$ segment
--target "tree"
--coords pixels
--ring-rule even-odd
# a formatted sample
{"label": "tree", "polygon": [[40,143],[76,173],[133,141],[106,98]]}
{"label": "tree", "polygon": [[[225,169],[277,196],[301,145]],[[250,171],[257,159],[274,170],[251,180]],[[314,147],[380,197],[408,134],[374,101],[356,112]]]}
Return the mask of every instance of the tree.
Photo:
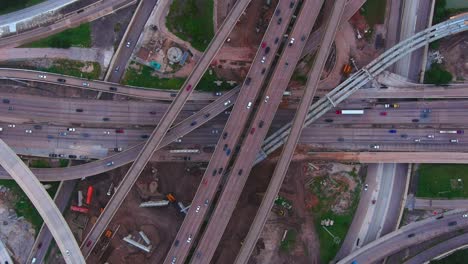
{"label": "tree", "polygon": [[424,82],[428,84],[434,84],[438,85],[443,84],[447,84],[451,81],[453,77],[451,73],[445,70],[442,65],[437,63],[433,63],[430,68],[425,74],[425,78]]}

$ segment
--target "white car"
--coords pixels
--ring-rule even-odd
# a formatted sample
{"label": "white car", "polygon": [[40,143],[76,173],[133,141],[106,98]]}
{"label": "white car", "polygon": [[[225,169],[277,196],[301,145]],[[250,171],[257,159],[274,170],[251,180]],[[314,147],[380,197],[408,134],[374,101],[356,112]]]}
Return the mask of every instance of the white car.
{"label": "white car", "polygon": [[129,41],[127,41],[126,46],[128,48],[130,48],[131,42]]}
{"label": "white car", "polygon": [[25,130],[25,133],[31,134],[32,132],[32,130]]}
{"label": "white car", "polygon": [[468,214],[463,214],[462,216],[463,218],[467,218],[468,216]]}
{"label": "white car", "polygon": [[291,38],[290,43],[289,41],[289,45],[290,47],[293,43],[294,45],[295,38]]}
{"label": "white car", "polygon": [[433,138],[436,137],[432,134],[426,136],[429,138]]}
{"label": "white car", "polygon": [[177,259],[175,256],[172,258],[171,264],[175,264]]}
{"label": "white car", "polygon": [[110,131],[104,131],[104,134],[109,135],[110,133]]}
{"label": "white car", "polygon": [[264,55],[261,60],[261,63],[264,64],[266,60],[266,58]]}
{"label": "white car", "polygon": [[229,100],[225,102],[224,101],[224,106],[226,106],[230,104],[232,102]]}
{"label": "white car", "polygon": [[76,129],[74,128],[67,128],[67,131],[72,132],[76,131]]}
{"label": "white car", "polygon": [[89,83],[85,82],[83,82],[82,85],[86,87],[89,87],[90,86]]}
{"label": "white car", "polygon": [[247,106],[247,109],[250,109],[252,105],[252,102],[249,102]]}
{"label": "white car", "polygon": [[176,140],[177,144],[178,143],[182,142],[182,140],[183,139],[179,138],[177,139]]}
{"label": "white car", "polygon": [[269,96],[266,96],[264,102],[267,103],[269,99]]}
{"label": "white car", "polygon": [[38,77],[42,79],[46,79],[48,77],[45,75],[38,75]]}
{"label": "white car", "polygon": [[416,142],[420,143],[421,141],[421,139],[415,139],[414,142]]}
{"label": "white car", "polygon": [[368,189],[368,184],[365,184],[364,189],[364,191],[367,191]]}
{"label": "white car", "polygon": [[378,145],[372,145],[370,146],[374,149],[380,149],[380,146]]}
{"label": "white car", "polygon": [[453,143],[457,143],[460,141],[457,139],[450,139],[450,142]]}
{"label": "white car", "polygon": [[111,166],[115,163],[112,161],[110,162],[109,162],[105,165],[107,166]]}
{"label": "white car", "polygon": [[17,126],[14,124],[8,124],[8,125],[9,128],[13,128]]}
{"label": "white car", "polygon": [[187,241],[185,242],[190,243],[192,239],[192,235],[189,235]]}
{"label": "white car", "polygon": [[196,211],[197,214],[200,210],[201,206],[197,206]]}

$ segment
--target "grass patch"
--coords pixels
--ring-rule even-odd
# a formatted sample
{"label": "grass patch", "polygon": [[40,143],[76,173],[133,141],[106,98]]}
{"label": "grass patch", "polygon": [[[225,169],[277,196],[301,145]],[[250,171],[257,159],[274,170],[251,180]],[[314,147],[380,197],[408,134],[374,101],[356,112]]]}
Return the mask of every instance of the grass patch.
{"label": "grass patch", "polygon": [[385,16],[386,0],[367,0],[361,9],[361,13],[365,18],[371,29],[373,29],[375,24],[383,24],[384,22]]}
{"label": "grass patch", "polygon": [[60,159],[59,161],[60,167],[67,167],[69,163],[69,160],[67,159]]}
{"label": "grass patch", "polygon": [[290,252],[295,246],[297,234],[297,231],[294,229],[289,229],[287,234],[286,235],[285,239],[281,242],[280,246],[280,250],[286,252]]}
{"label": "grass patch", "polygon": [[36,48],[67,48],[74,47],[91,48],[91,32],[90,23],[85,23],[77,27],[69,29],[51,36],[24,45],[21,47]]}
{"label": "grass patch", "polygon": [[[95,62],[83,62],[79,61],[62,59],[59,59],[54,61],[52,66],[48,68],[40,68],[39,70],[47,72],[62,74],[66,75],[94,80],[99,79],[101,72],[101,67],[99,63]],[[84,70],[86,69],[93,69],[90,71]]]}
{"label": "grass patch", "polygon": [[[440,198],[446,198],[450,199],[461,198],[468,198],[468,165],[460,164],[421,164],[418,171],[419,175],[417,193],[417,197]],[[457,181],[461,178],[461,182]]]}
{"label": "grass patch", "polygon": [[436,0],[433,17],[433,25],[437,24],[446,20],[455,15],[466,12],[468,11],[468,8],[447,8],[446,0]]}
{"label": "grass patch", "polygon": [[185,1],[176,0],[171,4],[169,13],[167,17],[166,24],[169,30],[180,38],[191,43],[194,48],[201,51],[205,50],[212,39],[214,35],[213,15],[214,1],[212,0],[183,0]]}
{"label": "grass patch", "polygon": [[164,89],[175,90],[179,90],[185,81],[185,78],[174,78],[170,79],[164,78],[160,78],[151,75],[153,71],[151,67],[144,65],[139,65],[140,70],[138,70],[133,67],[129,67],[126,72],[124,78],[123,83],[127,85],[143,87],[151,88]]}
{"label": "grass patch", "polygon": [[[13,205],[16,212],[18,216],[23,216],[27,221],[31,223],[37,234],[40,228],[43,223],[43,221],[37,210],[35,208],[32,203],[23,191],[19,186],[14,180],[0,180],[0,185],[9,188],[16,198]],[[46,184],[52,185],[47,191],[51,197],[53,197],[58,188],[59,182],[50,182]]]}
{"label": "grass patch", "polygon": [[464,250],[459,250],[448,256],[444,258],[443,259],[430,261],[430,264],[459,264],[466,263],[466,261],[468,258],[468,249],[462,249]]}
{"label": "grass patch", "polygon": [[0,15],[6,14],[9,13],[26,8],[40,3],[46,1],[44,0],[17,0],[13,1],[3,0],[1,1],[0,2]]}
{"label": "grass patch", "polygon": [[[322,263],[329,263],[334,257],[338,251],[347,233],[352,221],[354,214],[358,204],[360,189],[359,185],[353,190],[351,192],[352,201],[349,208],[341,214],[334,213],[331,209],[336,202],[338,198],[342,195],[343,191],[348,191],[349,186],[345,183],[340,181],[330,181],[330,176],[325,177],[319,177],[314,180],[311,186],[311,190],[318,198],[319,204],[315,207],[312,210],[315,220],[316,230],[318,234],[320,245],[320,258]],[[334,221],[333,226],[326,227],[334,236],[340,238],[338,244],[333,237],[321,225],[321,221],[326,219],[330,219]],[[327,182],[326,189],[322,184],[325,180]],[[332,189],[328,188],[332,186],[334,187]]]}
{"label": "grass patch", "polygon": [[437,85],[443,84],[447,84],[452,81],[453,77],[451,73],[444,69],[443,65],[437,63],[433,63],[430,68],[425,74],[424,83],[431,84],[439,84]]}
{"label": "grass patch", "polygon": [[[211,75],[209,72],[209,70],[207,70],[197,85],[195,89],[199,91],[203,91],[210,92],[220,91],[229,90],[235,87],[236,87],[236,85],[232,86],[223,80],[218,77],[214,71],[213,70]],[[221,85],[219,86],[215,83],[213,82],[215,81],[219,81],[223,81]]]}
{"label": "grass patch", "polygon": [[42,160],[32,160],[30,164],[30,167],[35,168],[49,168],[51,167],[48,161],[46,160],[40,159]]}

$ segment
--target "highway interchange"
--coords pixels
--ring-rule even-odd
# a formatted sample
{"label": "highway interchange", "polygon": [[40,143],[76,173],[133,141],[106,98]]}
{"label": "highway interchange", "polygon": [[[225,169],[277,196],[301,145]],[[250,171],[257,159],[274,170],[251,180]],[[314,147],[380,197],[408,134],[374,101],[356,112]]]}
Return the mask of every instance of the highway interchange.
{"label": "highway interchange", "polygon": [[[320,146],[324,144],[335,149],[426,151],[464,151],[464,131],[452,134],[437,132],[441,130],[451,130],[463,124],[465,101],[424,103],[419,104],[399,102],[399,109],[387,109],[381,104],[366,105],[362,102],[350,100],[343,109],[366,109],[366,114],[361,116],[338,115],[332,109],[349,97],[356,98],[368,96],[369,90],[357,91],[399,59],[430,42],[467,29],[467,15],[462,15],[422,31],[392,48],[312,104],[321,72],[341,20],[347,20],[355,12],[345,11],[348,4],[343,0],[336,1],[327,24],[311,35],[321,36],[321,42],[306,41],[317,17],[321,0],[307,0],[302,3],[293,28],[283,43],[277,42],[286,31],[287,23],[278,23],[272,19],[246,79],[240,87],[218,96],[212,94],[192,92],[248,4],[249,0],[241,0],[236,3],[205,52],[179,92],[163,90],[153,90],[117,85],[123,73],[115,70],[106,79],[111,82],[91,81],[54,74],[14,69],[0,69],[1,78],[6,79],[49,83],[162,101],[167,103],[140,103],[126,102],[125,112],[120,105],[80,100],[63,100],[52,109],[48,98],[1,94],[3,101],[0,123],[2,138],[20,154],[43,156],[64,152],[79,159],[100,158],[96,161],[66,168],[33,169],[34,176],[25,166],[13,166],[15,154],[3,143],[1,163],[5,170],[0,172],[1,177],[6,178],[10,175],[21,185],[41,214],[64,255],[66,263],[84,263],[83,257],[88,257],[138,177],[156,150],[172,143],[184,147],[190,147],[197,143],[216,145],[202,182],[191,205],[205,208],[201,212],[190,209],[166,258],[164,263],[180,263],[185,260],[199,231],[208,207],[216,207],[200,240],[190,263],[208,263],[215,251],[252,167],[286,143],[269,187],[236,263],[246,263],[258,238],[298,143]],[[132,165],[96,223],[83,241],[80,251],[66,224],[57,224],[63,219],[51,200],[43,197],[45,192],[38,180],[75,179],[95,175],[132,162]],[[406,246],[467,225],[467,220],[460,221],[462,213],[446,214],[444,219],[428,219],[408,226],[368,244],[338,262],[349,263],[354,260],[364,263],[376,261]],[[313,48],[320,46],[295,118],[291,124],[292,111],[283,110],[275,117],[280,120],[270,127],[294,68],[306,47]],[[114,59],[114,67],[125,68],[144,23],[156,1],[144,1],[143,18],[130,25],[132,35],[122,41],[120,51]],[[108,13],[105,9],[92,6],[83,12],[71,14],[68,22],[49,30],[47,34],[57,32],[70,25],[93,19]],[[31,40],[44,35],[44,28],[38,28],[25,34],[0,39],[0,47]],[[281,10],[282,18],[288,22],[296,7],[295,3],[280,0],[276,9]],[[226,180],[222,194],[216,206],[210,204],[221,180]],[[426,88],[407,88],[409,97],[416,98],[425,97]],[[107,1],[107,10],[135,3],[132,1]],[[435,97],[445,97],[446,86],[428,93]],[[282,43],[283,51],[273,66],[273,57]],[[422,232],[400,244],[402,237],[409,236],[409,232]],[[390,99],[399,91],[382,89]],[[365,1],[353,1],[352,10],[356,9]],[[259,90],[268,77],[270,83],[264,91]],[[130,39],[130,46],[127,50],[122,46]],[[268,128],[275,129],[266,139]],[[222,113],[232,106],[231,114]],[[211,120],[210,126],[198,128]],[[458,144],[448,144],[456,139]],[[379,254],[369,254],[377,249]],[[377,122],[381,127],[373,127]]]}

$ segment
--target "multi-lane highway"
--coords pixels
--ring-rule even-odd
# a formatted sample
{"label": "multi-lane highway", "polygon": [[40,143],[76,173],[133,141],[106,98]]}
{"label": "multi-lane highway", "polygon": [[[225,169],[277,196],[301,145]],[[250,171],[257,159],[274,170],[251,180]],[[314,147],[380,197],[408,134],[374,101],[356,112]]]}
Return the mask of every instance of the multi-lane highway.
{"label": "multi-lane highway", "polygon": [[235,4],[233,8],[219,29],[210,43],[207,49],[184,84],[172,103],[145,144],[119,185],[119,186],[95,224],[85,238],[81,248],[85,256],[89,256],[97,241],[100,236],[109,223],[133,185],[151,157],[162,141],[167,131],[170,127],[183,107],[185,103],[203,75],[214,57],[222,46],[235,25],[237,21],[244,11],[250,0],[241,0]]}
{"label": "multi-lane highway", "polygon": [[0,139],[0,163],[2,166],[12,177],[18,184],[31,201],[39,213],[51,232],[64,258],[67,263],[86,263],[80,251],[79,247],[67,223],[49,195],[36,177],[21,159]]}
{"label": "multi-lane highway", "polygon": [[[184,261],[191,247],[190,241],[196,239],[197,235],[205,216],[217,190],[219,184],[228,168],[229,161],[236,151],[236,146],[245,129],[246,123],[255,106],[260,89],[267,75],[276,53],[282,41],[283,34],[286,30],[295,8],[295,6],[289,8],[290,2],[280,0],[275,10],[275,14],[268,27],[249,71],[227,122],[205,172],[202,182],[206,183],[199,186],[194,198],[192,200],[193,208],[197,205],[203,208],[197,212],[190,209],[174,241],[189,241],[180,245],[175,242],[166,256],[165,263]],[[280,19],[284,20],[284,23],[276,23]],[[198,254],[199,257],[205,254]]]}
{"label": "multi-lane highway", "polygon": [[309,107],[314,97],[320,77],[324,67],[340,21],[343,13],[346,2],[345,0],[336,0],[330,15],[327,19],[324,35],[318,52],[316,55],[313,67],[308,77],[305,91],[293,120],[290,133],[277,163],[269,184],[268,188],[264,195],[259,209],[246,237],[239,253],[236,259],[235,263],[247,263],[250,256],[265,224],[274,202],[274,200],[278,193],[285,176],[300,136]]}
{"label": "multi-lane highway", "polygon": [[0,263],[15,263],[12,260],[7,248],[4,243],[0,240]]}

